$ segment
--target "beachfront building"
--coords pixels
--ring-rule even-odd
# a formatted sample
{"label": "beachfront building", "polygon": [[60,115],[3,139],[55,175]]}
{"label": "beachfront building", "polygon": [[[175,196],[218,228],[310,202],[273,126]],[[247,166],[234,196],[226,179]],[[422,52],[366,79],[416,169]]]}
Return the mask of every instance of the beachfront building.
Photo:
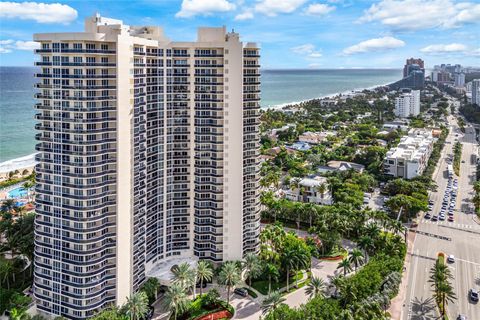
{"label": "beachfront building", "polygon": [[259,138],[259,48],[253,43],[241,43],[238,33],[226,32],[225,28],[198,28],[197,42],[174,42],[165,37],[160,27],[129,27],[120,21],[96,15],[85,20],[85,32],[34,34],[34,40],[40,43],[38,67],[37,123],[37,165],[34,293],[38,311],[50,316],[62,315],[70,319],[86,319],[110,304],[122,305],[150,277],[158,277],[162,284],[168,284],[164,271],[181,262],[205,259],[215,262],[240,259],[247,253],[257,251],[260,224],[258,172]]}
{"label": "beachfront building", "polygon": [[399,117],[404,118],[411,116],[416,116],[420,114],[420,90],[412,90],[408,92],[401,93],[400,96],[395,99],[395,115]]}
{"label": "beachfront building", "polygon": [[420,175],[421,175],[427,166],[428,160],[432,152],[435,139],[433,138],[431,130],[421,129],[411,129],[407,135],[402,137],[398,146],[388,151],[385,157],[383,165],[384,170],[384,174],[407,179],[411,179]]}
{"label": "beachfront building", "polygon": [[298,181],[298,185],[294,188],[291,188],[285,191],[285,198],[292,201],[297,201],[307,203],[311,203],[327,205],[332,204],[333,201],[331,193],[328,187],[328,183],[326,177],[316,176],[304,178]]}

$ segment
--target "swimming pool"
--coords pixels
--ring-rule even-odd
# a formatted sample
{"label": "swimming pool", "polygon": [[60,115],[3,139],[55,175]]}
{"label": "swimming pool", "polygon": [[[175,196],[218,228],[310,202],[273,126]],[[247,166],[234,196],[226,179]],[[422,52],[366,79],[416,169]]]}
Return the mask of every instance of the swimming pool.
{"label": "swimming pool", "polygon": [[27,195],[27,190],[22,187],[18,187],[18,188],[13,189],[8,192],[7,195],[8,198],[19,198],[26,197]]}

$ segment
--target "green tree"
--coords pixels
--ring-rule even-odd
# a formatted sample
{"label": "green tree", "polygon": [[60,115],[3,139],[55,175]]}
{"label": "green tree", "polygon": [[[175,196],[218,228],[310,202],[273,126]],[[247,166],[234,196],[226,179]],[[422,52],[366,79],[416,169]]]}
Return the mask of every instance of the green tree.
{"label": "green tree", "polygon": [[349,261],[354,265],[355,271],[356,273],[358,266],[362,264],[364,260],[363,254],[360,250],[355,248],[349,254]]}
{"label": "green tree", "polygon": [[271,312],[274,312],[281,304],[285,302],[285,298],[283,298],[279,291],[274,291],[265,298],[262,302],[261,308],[262,310],[262,314],[266,315],[267,314]]}
{"label": "green tree", "polygon": [[247,253],[244,258],[244,260],[242,264],[243,269],[245,272],[246,276],[248,279],[248,283],[249,287],[251,287],[252,279],[260,275],[261,271],[261,265],[260,260],[256,254],[252,253]]}
{"label": "green tree", "polygon": [[352,271],[351,263],[348,258],[343,258],[338,264],[337,269],[342,269],[343,271],[344,276],[346,276],[348,272]]}
{"label": "green tree", "polygon": [[306,294],[311,298],[313,298],[319,296],[323,296],[323,292],[325,288],[325,284],[323,280],[321,278],[313,276],[310,281],[306,289]]}
{"label": "green tree", "polygon": [[213,277],[213,271],[212,267],[210,263],[204,260],[200,260],[197,265],[196,276],[198,277],[196,278],[200,280],[200,295],[204,294],[203,293],[203,283],[207,281],[211,281]]}
{"label": "green tree", "polygon": [[159,290],[160,284],[157,278],[153,277],[147,280],[142,287],[142,289],[147,295],[150,304],[151,304],[157,300],[158,288]]}
{"label": "green tree", "polygon": [[174,283],[170,286],[169,286],[163,298],[163,304],[169,311],[173,316],[174,320],[176,320],[178,316],[183,314],[187,310],[189,302],[188,297],[183,286],[179,283]]}
{"label": "green tree", "polygon": [[219,283],[227,287],[227,302],[229,305],[230,298],[230,294],[231,288],[235,286],[240,282],[241,278],[240,271],[238,268],[236,263],[232,261],[228,261],[223,264],[220,272],[218,278]]}
{"label": "green tree", "polygon": [[191,287],[195,286],[195,272],[190,266],[187,262],[184,262],[179,265],[177,265],[172,268],[173,278],[173,283],[177,283],[184,287],[186,289],[185,290],[189,291]]}
{"label": "green tree", "polygon": [[280,273],[277,266],[274,264],[270,263],[266,263],[264,268],[263,271],[263,272],[266,276],[268,280],[269,287],[268,288],[268,292],[270,295],[271,291],[272,280],[276,282],[277,282],[280,276]]}
{"label": "green tree", "polygon": [[125,313],[129,318],[131,320],[138,320],[143,318],[147,313],[149,309],[148,298],[145,292],[140,291],[127,298],[127,301],[125,305]]}

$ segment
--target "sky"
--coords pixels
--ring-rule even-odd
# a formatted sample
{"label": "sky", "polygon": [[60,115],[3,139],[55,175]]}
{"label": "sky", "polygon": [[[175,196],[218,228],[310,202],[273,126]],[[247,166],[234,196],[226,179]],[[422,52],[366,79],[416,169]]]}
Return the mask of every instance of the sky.
{"label": "sky", "polygon": [[33,33],[60,32],[83,32],[83,20],[97,12],[103,16],[122,20],[127,25],[155,25],[162,26],[166,35],[174,41],[191,41],[196,39],[196,28],[200,26],[225,26],[240,33],[242,41],[260,43],[262,68],[269,69],[337,68],[401,68],[408,57],[424,58],[427,69],[441,63],[459,63],[465,66],[480,66],[480,0],[455,1],[451,0],[265,0],[108,0],[75,0],[77,1],[0,2],[0,66],[32,66],[35,59],[32,51],[37,44],[32,41]]}

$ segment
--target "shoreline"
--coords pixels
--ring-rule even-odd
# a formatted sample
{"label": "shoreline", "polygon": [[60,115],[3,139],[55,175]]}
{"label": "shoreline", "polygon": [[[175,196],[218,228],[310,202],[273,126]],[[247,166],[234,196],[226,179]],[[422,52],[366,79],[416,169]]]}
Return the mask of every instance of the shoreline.
{"label": "shoreline", "polygon": [[375,85],[368,87],[360,88],[356,88],[349,90],[334,93],[308,99],[303,100],[284,103],[273,105],[261,106],[260,109],[263,110],[276,110],[281,109],[288,106],[294,106],[301,103],[307,102],[312,100],[316,100],[327,99],[335,98],[341,95],[345,95],[349,93],[358,92],[360,92],[364,90],[372,90],[377,88],[382,87],[388,86],[392,82],[386,82],[388,83]]}
{"label": "shoreline", "polygon": [[35,157],[37,153],[33,153],[28,155],[17,158],[11,159],[0,163],[0,178],[4,176],[8,175],[8,173],[16,170],[22,170],[26,169],[28,170],[32,170],[37,163],[35,160]]}
{"label": "shoreline", "polygon": [[[35,155],[38,153],[33,153],[28,155],[4,161],[0,163],[0,180],[6,176],[9,172],[17,170],[25,170],[23,169],[32,170],[37,163],[35,160]],[[309,101],[314,100],[325,99],[330,98],[335,98],[339,96],[355,92],[360,92],[364,90],[370,90],[381,87],[387,86],[390,82],[388,83],[375,85],[365,88],[356,88],[349,90],[338,92],[317,97],[303,100],[284,103],[279,104],[275,105],[261,106],[260,109],[263,110],[277,110],[282,109],[288,106],[292,106]]]}

